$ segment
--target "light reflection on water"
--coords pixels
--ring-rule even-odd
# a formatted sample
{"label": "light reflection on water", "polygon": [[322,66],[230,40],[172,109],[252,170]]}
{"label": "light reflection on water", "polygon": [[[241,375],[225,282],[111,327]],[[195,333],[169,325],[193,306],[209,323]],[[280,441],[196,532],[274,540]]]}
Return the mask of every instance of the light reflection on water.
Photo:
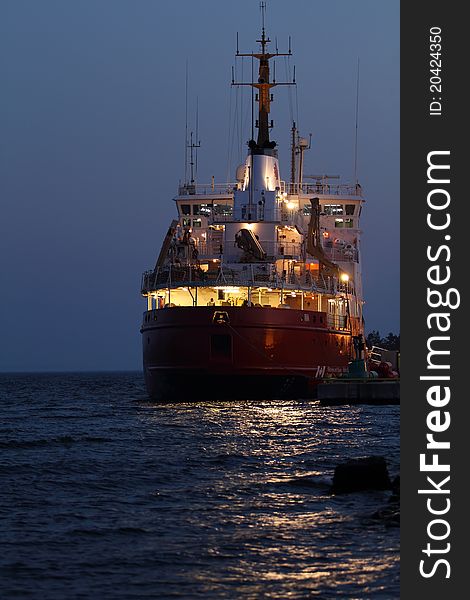
{"label": "light reflection on water", "polygon": [[79,596],[107,598],[147,597],[216,598],[399,598],[398,529],[373,514],[387,505],[389,492],[373,492],[335,496],[329,490],[335,464],[348,458],[376,454],[386,456],[392,476],[399,472],[399,412],[397,407],[320,407],[317,403],[304,401],[188,403],[161,406],[147,402],[139,374],[0,377],[5,417],[0,427],[3,462],[1,473],[12,493],[1,500],[7,551],[1,560],[5,575],[0,590],[37,597],[58,598]]}

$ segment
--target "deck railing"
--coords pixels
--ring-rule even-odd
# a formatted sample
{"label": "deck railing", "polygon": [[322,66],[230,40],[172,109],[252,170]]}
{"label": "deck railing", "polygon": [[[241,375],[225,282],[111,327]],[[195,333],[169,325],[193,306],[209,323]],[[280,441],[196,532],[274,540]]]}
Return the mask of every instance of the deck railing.
{"label": "deck railing", "polygon": [[322,180],[311,183],[293,183],[281,182],[281,192],[286,192],[289,194],[301,194],[332,195],[357,196],[362,196],[362,187],[358,184],[332,184]]}
{"label": "deck railing", "polygon": [[[206,241],[200,240],[197,247],[199,259],[205,259],[218,258],[222,255],[224,255],[226,262],[237,262],[241,254],[234,251],[234,244],[226,243],[224,248],[223,240],[219,236]],[[302,259],[304,250],[302,244],[294,242],[285,242],[281,241],[277,242],[260,240],[261,245],[266,254],[269,259],[278,259],[283,257],[297,259]],[[358,252],[356,248],[324,247],[323,249],[326,257],[333,262],[358,262]]]}
{"label": "deck railing", "polygon": [[178,189],[178,196],[203,195],[216,195],[233,194],[233,190],[237,187],[236,183],[227,182],[225,183],[194,184],[188,184],[180,185]]}
{"label": "deck railing", "polygon": [[[311,195],[309,194],[326,195],[362,196],[363,191],[359,184],[332,184],[325,180],[320,180],[309,183],[293,183],[282,181],[280,183],[280,189],[281,193]],[[226,183],[184,184],[179,186],[178,191],[178,196],[191,196],[196,195],[207,196],[231,194],[238,188],[237,182],[224,182]]]}
{"label": "deck railing", "polygon": [[195,265],[191,266],[173,266],[146,272],[142,274],[141,289],[143,294],[163,289],[182,287],[214,286],[265,287],[279,290],[284,288],[330,294],[353,294],[354,290],[351,282],[341,282],[333,277],[316,276],[307,271],[300,273],[288,272],[282,277],[276,272],[268,272],[262,273],[254,270],[253,265],[247,265],[247,269],[243,271],[232,269],[226,267],[211,271],[203,271]]}
{"label": "deck railing", "polygon": [[359,261],[357,249],[352,247],[350,248],[343,248],[323,247],[323,250],[327,258],[334,262],[340,261],[347,262],[357,262]]}
{"label": "deck railing", "polygon": [[327,314],[327,323],[328,327],[333,329],[340,330],[344,330],[348,329],[348,317],[343,315]]}

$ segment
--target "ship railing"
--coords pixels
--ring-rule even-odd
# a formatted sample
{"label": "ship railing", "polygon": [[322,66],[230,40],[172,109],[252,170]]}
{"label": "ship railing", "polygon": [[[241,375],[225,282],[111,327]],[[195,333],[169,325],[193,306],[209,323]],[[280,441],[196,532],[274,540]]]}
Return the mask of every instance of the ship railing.
{"label": "ship railing", "polygon": [[302,289],[306,289],[310,288],[323,293],[329,293],[345,295],[346,297],[355,295],[355,288],[352,281],[343,282],[335,277],[327,276],[326,277],[322,274],[317,274],[313,275],[310,271],[306,270],[299,273],[293,272],[289,272],[284,279],[287,284]]}
{"label": "ship railing", "polygon": [[281,180],[281,192],[296,195],[301,194],[308,195],[312,194],[325,195],[362,196],[363,192],[362,187],[358,184],[333,184],[329,183],[325,180],[321,179],[312,183],[289,183]]}
{"label": "ship railing", "polygon": [[273,253],[275,256],[296,258],[301,257],[303,249],[303,245],[299,243],[293,242],[281,242],[283,241],[274,243],[274,251]]}
{"label": "ship railing", "polygon": [[[312,183],[290,183],[283,181],[280,182],[280,192],[295,195],[309,195],[314,194],[321,195],[362,196],[363,190],[359,184],[331,184],[320,180]],[[185,184],[178,186],[178,196],[185,196],[200,195],[202,196],[227,195],[232,196],[237,187],[237,183],[233,182],[227,182],[225,183]]]}
{"label": "ship railing", "polygon": [[[267,260],[271,260],[273,261],[284,258],[287,259],[301,259],[303,255],[303,248],[302,244],[294,242],[280,242],[259,240],[261,246],[266,253]],[[234,245],[230,243],[225,243],[224,254],[225,262],[238,262],[240,258],[240,252],[236,252]]]}
{"label": "ship railing", "polygon": [[350,295],[354,295],[355,293],[354,285],[351,281],[343,282],[334,277],[328,276],[323,276],[322,274],[314,275],[309,271],[305,270],[299,274],[294,272],[288,273],[284,279],[287,284],[303,289],[313,289],[323,293],[328,293]]}
{"label": "ship railing", "polygon": [[327,258],[334,262],[340,261],[347,262],[359,262],[358,252],[356,248],[337,248],[325,246],[323,248],[325,254]]}
{"label": "ship railing", "polygon": [[348,317],[343,315],[327,314],[327,324],[329,328],[337,330],[349,330],[348,323]]}
{"label": "ship railing", "polygon": [[199,240],[197,247],[198,259],[210,259],[219,258],[223,253],[223,241],[221,237],[216,237],[213,239],[209,239],[205,241]]}
{"label": "ship railing", "polygon": [[215,195],[232,194],[237,185],[236,183],[226,182],[228,183],[217,183],[201,184],[189,183],[178,186],[178,196],[201,195]]}
{"label": "ship railing", "polygon": [[283,276],[277,272],[265,273],[256,272],[251,263],[245,271],[219,267],[218,270],[204,271],[196,265],[186,266],[173,266],[146,272],[142,274],[141,290],[143,294],[166,288],[208,286],[219,286],[230,285],[242,287],[267,287],[267,288],[300,290],[335,295],[339,294],[352,295],[354,291],[353,284],[340,282],[334,277],[325,277],[321,275],[313,275],[308,272],[300,274],[288,273]]}
{"label": "ship railing", "polygon": [[170,267],[159,268],[155,271],[147,271],[143,273],[141,287],[142,294],[161,289],[171,287],[198,286],[196,285],[206,286],[212,284],[216,285],[220,278],[220,269],[205,272],[198,265],[184,266],[171,265]]}
{"label": "ship railing", "polygon": [[[303,248],[301,244],[294,242],[277,242],[260,240],[261,245],[266,254],[268,260],[275,260],[279,258],[294,259],[298,259],[302,257]],[[220,258],[223,253],[223,245],[220,238],[215,238],[215,240],[199,241],[197,248],[198,252],[198,259]],[[225,258],[226,262],[237,262],[240,257],[240,253],[235,252],[231,247],[229,251],[225,253]]]}

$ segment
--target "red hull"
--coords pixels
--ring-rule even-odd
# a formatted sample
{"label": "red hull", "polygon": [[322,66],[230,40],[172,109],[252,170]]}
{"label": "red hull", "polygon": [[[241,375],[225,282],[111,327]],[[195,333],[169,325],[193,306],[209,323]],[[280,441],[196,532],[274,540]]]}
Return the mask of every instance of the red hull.
{"label": "red hull", "polygon": [[311,396],[316,382],[329,374],[338,374],[346,370],[351,354],[351,332],[346,330],[335,330],[328,327],[326,314],[312,311],[249,307],[175,307],[145,313],[142,329],[144,374],[148,393],[153,399],[188,400],[199,398],[234,398]]}

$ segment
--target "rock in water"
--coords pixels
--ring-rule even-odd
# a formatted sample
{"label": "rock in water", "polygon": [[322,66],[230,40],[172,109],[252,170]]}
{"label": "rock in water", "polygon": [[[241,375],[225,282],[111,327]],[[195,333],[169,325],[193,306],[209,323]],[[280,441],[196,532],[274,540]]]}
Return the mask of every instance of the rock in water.
{"label": "rock in water", "polygon": [[348,460],[347,462],[339,464],[335,469],[333,480],[333,493],[343,493],[367,490],[384,490],[391,489],[391,483],[385,459],[378,456],[372,456],[370,457]]}

